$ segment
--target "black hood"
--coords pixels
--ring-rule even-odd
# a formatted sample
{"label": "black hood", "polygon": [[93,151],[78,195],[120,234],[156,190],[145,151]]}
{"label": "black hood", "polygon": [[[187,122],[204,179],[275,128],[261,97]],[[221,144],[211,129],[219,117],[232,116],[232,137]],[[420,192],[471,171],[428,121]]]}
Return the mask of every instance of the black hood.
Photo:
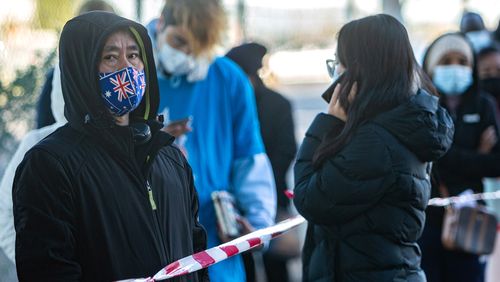
{"label": "black hood", "polygon": [[141,104],[130,115],[130,120],[155,120],[159,101],[159,92],[151,42],[146,30],[141,24],[118,16],[112,13],[97,11],[77,16],[66,23],[62,32],[59,45],[59,51],[62,89],[65,102],[65,116],[71,126],[81,130],[87,124],[101,129],[116,127],[113,118],[106,108],[100,95],[100,88],[98,82],[99,73],[98,66],[103,46],[107,38],[114,32],[121,29],[130,30],[138,44],[143,62],[147,86]]}
{"label": "black hood", "polygon": [[373,121],[390,132],[422,161],[434,161],[443,156],[450,147],[453,141],[454,127],[453,121],[445,109],[440,106],[438,97],[432,96],[423,90],[419,90],[417,94],[410,97],[409,101],[391,110],[378,115]]}

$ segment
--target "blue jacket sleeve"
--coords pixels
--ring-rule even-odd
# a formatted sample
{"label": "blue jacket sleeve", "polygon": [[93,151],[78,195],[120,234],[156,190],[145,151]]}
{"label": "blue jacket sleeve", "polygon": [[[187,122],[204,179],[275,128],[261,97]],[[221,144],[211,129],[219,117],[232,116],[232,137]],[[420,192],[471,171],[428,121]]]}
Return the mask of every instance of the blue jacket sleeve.
{"label": "blue jacket sleeve", "polygon": [[233,192],[237,201],[238,206],[242,209],[244,215],[248,220],[252,226],[258,229],[264,228],[273,225],[276,212],[276,193],[272,171],[269,160],[265,154],[261,153],[253,156],[236,160],[234,162],[232,173],[232,178]]}

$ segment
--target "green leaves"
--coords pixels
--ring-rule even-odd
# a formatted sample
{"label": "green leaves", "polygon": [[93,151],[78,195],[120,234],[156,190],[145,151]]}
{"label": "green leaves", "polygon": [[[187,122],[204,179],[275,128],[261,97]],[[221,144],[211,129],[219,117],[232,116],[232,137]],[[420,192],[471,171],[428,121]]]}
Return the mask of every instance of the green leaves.
{"label": "green leaves", "polygon": [[1,176],[11,156],[15,151],[20,139],[30,130],[34,128],[35,120],[36,116],[35,109],[41,88],[45,79],[45,74],[49,67],[53,65],[56,52],[54,51],[43,60],[43,64],[37,65],[31,65],[25,69],[17,71],[15,79],[11,82],[7,84],[0,82],[0,176]]}

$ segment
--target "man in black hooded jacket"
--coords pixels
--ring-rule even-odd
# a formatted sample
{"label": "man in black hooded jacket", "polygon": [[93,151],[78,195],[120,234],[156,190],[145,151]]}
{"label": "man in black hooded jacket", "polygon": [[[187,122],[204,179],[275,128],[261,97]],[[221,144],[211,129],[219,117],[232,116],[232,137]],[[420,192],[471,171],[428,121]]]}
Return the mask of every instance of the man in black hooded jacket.
{"label": "man in black hooded jacket", "polygon": [[[108,281],[151,276],[167,264],[205,248],[207,235],[198,221],[198,200],[190,168],[180,151],[172,145],[173,137],[161,131],[162,124],[156,120],[159,98],[156,73],[150,41],[144,26],[107,12],[91,12],[72,19],[64,26],[59,45],[62,88],[65,102],[65,113],[68,123],[43,140],[28,152],[16,172],[13,190],[14,215],[16,234],[16,262],[20,281]],[[177,281],[197,281],[208,280],[206,270],[180,277]]]}

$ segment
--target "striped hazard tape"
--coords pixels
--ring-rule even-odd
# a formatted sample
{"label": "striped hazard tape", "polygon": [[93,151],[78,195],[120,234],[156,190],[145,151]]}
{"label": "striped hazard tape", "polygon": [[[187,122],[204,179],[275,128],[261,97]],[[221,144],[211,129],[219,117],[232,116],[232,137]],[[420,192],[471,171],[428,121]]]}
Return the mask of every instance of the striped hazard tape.
{"label": "striped hazard tape", "polygon": [[146,278],[121,280],[118,282],[151,282],[163,280],[191,273],[210,266],[226,259],[254,248],[277,237],[291,229],[305,222],[305,219],[299,215],[283,221],[273,226],[255,231],[226,243],[220,245],[183,258],[168,265],[152,277]]}
{"label": "striped hazard tape", "polygon": [[[254,248],[277,237],[291,229],[305,222],[305,220],[302,216],[298,215],[267,228],[261,229],[215,247],[199,252],[176,261],[168,265],[152,277],[136,279],[121,280],[117,282],[151,282],[163,280],[191,273],[210,266],[226,259]],[[500,199],[500,191],[474,194],[444,198],[434,198],[429,200],[429,206],[446,206],[451,204],[488,199]],[[287,191],[288,198],[293,198],[293,191]]]}

